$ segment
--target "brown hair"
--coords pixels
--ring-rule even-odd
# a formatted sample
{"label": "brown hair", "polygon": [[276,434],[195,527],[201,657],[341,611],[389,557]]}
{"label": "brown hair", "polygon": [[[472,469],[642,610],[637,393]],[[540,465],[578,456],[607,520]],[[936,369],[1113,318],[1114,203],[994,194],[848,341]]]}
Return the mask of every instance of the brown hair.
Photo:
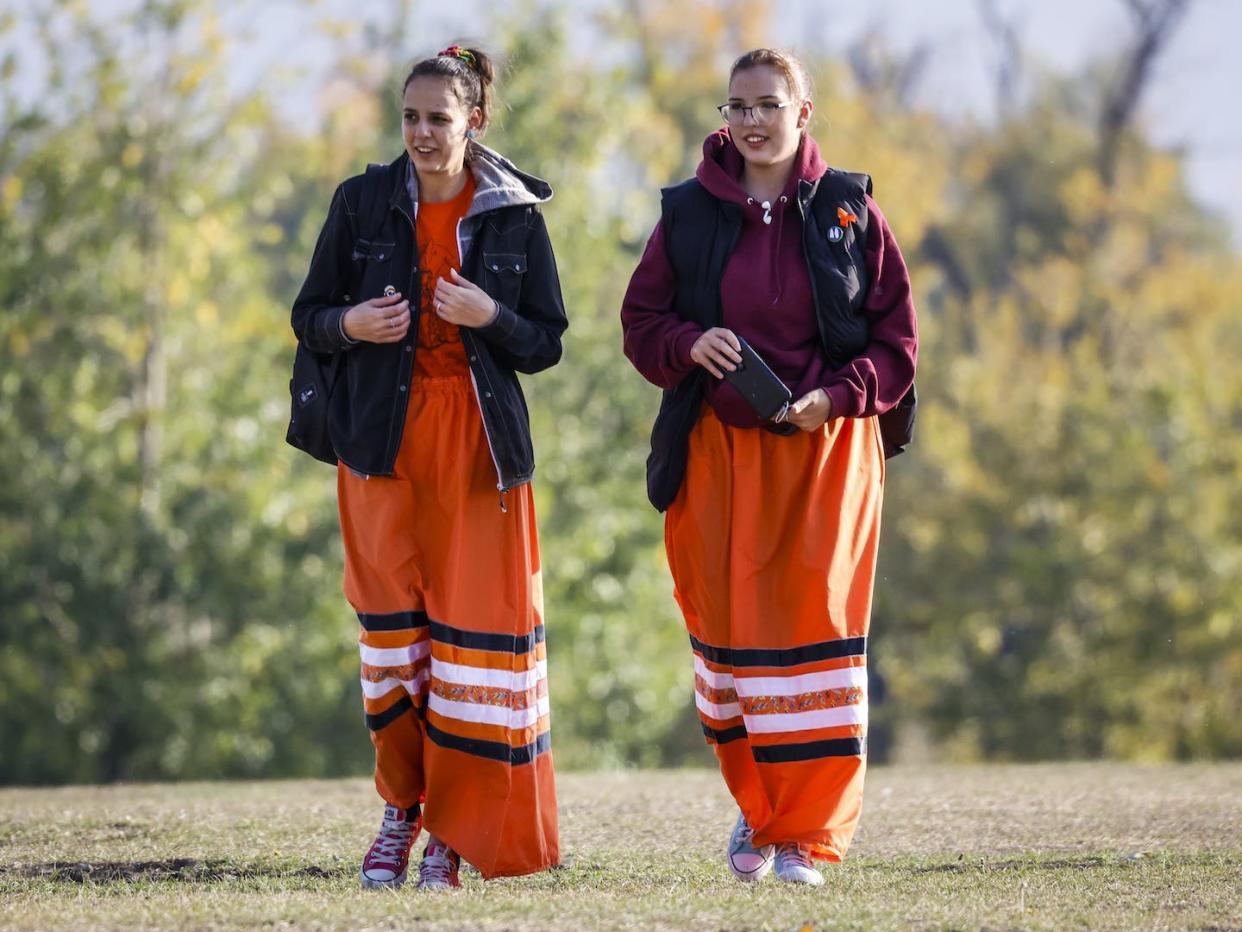
{"label": "brown hair", "polygon": [[809,73],[801,60],[789,52],[768,48],[760,48],[749,51],[737,59],[732,66],[729,77],[731,82],[738,72],[764,65],[775,68],[785,76],[790,91],[799,101],[811,99],[813,88]]}
{"label": "brown hair", "polygon": [[443,52],[415,64],[403,83],[403,93],[416,78],[427,76],[439,77],[448,80],[455,94],[467,111],[477,107],[482,111],[482,122],[479,129],[480,134],[486,129],[490,122],[494,98],[495,66],[491,57],[479,49],[453,45]]}

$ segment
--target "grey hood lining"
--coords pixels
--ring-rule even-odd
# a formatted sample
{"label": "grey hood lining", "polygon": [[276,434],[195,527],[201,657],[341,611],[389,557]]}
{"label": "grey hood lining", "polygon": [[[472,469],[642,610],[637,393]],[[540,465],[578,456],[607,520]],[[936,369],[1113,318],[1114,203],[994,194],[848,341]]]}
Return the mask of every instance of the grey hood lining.
{"label": "grey hood lining", "polygon": [[[466,162],[476,182],[476,191],[464,219],[509,206],[542,204],[550,200],[553,194],[552,188],[546,181],[520,170],[509,160],[495,151],[475,141],[468,142]],[[417,211],[419,200],[418,178],[412,162],[407,159],[406,187],[413,207]]]}

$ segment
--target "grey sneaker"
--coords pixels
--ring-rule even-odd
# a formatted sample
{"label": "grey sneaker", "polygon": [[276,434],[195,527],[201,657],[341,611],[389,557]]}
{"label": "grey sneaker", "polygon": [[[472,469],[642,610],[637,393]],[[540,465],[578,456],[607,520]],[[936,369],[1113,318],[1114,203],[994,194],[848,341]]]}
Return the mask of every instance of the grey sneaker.
{"label": "grey sneaker", "polygon": [[809,853],[809,848],[795,843],[783,843],[776,845],[775,868],[777,878],[783,882],[819,886],[824,883],[824,876],[813,867]]}
{"label": "grey sneaker", "polygon": [[750,882],[761,880],[772,869],[774,846],[769,844],[758,849],[752,845],[753,831],[740,812],[728,845],[728,861],[731,872],[740,880]]}

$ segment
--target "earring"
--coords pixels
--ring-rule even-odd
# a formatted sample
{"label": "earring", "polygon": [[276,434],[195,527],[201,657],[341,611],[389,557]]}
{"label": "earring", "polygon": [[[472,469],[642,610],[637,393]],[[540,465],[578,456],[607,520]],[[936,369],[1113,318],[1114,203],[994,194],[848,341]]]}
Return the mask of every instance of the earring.
{"label": "earring", "polygon": [[468,128],[466,132],[466,137],[472,140],[477,137],[477,131],[472,128]]}

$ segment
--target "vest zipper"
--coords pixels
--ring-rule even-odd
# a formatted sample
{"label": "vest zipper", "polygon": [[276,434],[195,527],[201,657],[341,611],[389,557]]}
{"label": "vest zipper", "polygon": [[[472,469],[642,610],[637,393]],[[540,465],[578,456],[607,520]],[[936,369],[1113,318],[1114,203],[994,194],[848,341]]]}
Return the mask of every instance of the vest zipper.
{"label": "vest zipper", "polygon": [[801,220],[801,242],[804,259],[808,270],[813,302],[814,313],[819,334],[821,338],[821,347],[824,351],[826,357],[827,337],[824,331],[819,296],[817,288],[815,271],[811,259],[808,243],[808,231],[806,207],[801,197],[795,197]]}

